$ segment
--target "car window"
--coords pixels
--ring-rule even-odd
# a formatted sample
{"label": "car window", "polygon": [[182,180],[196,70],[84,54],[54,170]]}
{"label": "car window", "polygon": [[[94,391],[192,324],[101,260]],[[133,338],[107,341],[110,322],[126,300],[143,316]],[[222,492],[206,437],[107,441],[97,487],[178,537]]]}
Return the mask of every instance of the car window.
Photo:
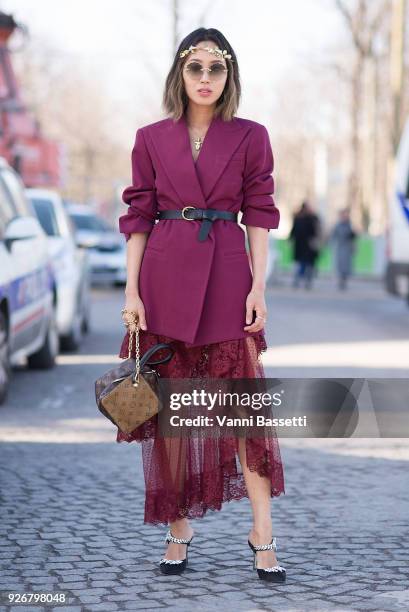
{"label": "car window", "polygon": [[0,179],[0,237],[2,238],[7,225],[13,218],[17,216],[17,212],[2,181]]}
{"label": "car window", "polygon": [[31,197],[30,199],[33,205],[35,212],[42,227],[48,236],[60,236],[60,232],[57,221],[54,208],[51,201],[46,199],[40,198],[35,198]]}
{"label": "car window", "polygon": [[97,231],[102,232],[112,231],[112,228],[102,219],[94,215],[83,214],[69,213],[72,220],[77,230],[82,230]]}
{"label": "car window", "polygon": [[23,183],[16,173],[6,168],[1,171],[1,176],[13,202],[18,214],[21,216],[32,216],[33,212],[25,195],[24,187]]}

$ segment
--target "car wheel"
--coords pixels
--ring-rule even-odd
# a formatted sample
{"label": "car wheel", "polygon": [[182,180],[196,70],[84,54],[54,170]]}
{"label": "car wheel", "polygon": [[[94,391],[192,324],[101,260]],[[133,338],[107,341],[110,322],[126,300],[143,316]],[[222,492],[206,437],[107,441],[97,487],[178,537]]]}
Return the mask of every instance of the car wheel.
{"label": "car wheel", "polygon": [[38,369],[49,369],[54,367],[56,358],[59,350],[59,338],[57,322],[55,309],[53,307],[51,314],[48,328],[43,346],[39,350],[28,357],[28,364],[29,368]]}
{"label": "car wheel", "polygon": [[84,305],[83,309],[81,326],[81,330],[83,334],[88,334],[90,331],[90,303],[89,298],[87,298]]}
{"label": "car wheel", "polygon": [[83,318],[82,325],[82,330],[83,334],[88,334],[90,330],[90,327],[88,315]]}
{"label": "car wheel", "polygon": [[0,311],[0,405],[4,402],[7,396],[11,374],[9,341],[7,331],[7,322],[4,313]]}
{"label": "car wheel", "polygon": [[80,312],[77,312],[74,319],[71,331],[68,335],[61,336],[60,341],[62,350],[73,351],[78,349],[80,345],[83,336],[82,327],[82,316]]}

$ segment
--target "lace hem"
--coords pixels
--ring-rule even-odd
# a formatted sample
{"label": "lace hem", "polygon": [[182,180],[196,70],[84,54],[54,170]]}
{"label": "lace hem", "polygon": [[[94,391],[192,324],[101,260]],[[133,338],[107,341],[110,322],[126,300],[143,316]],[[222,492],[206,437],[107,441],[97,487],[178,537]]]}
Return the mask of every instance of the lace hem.
{"label": "lace hem", "polygon": [[[147,489],[145,503],[145,511],[144,522],[151,524],[166,524],[183,518],[192,519],[203,518],[208,511],[220,511],[224,502],[237,501],[248,497],[244,476],[241,472],[237,472],[235,459],[214,471],[206,474],[198,474],[194,477],[184,482],[183,491],[170,490],[168,486],[159,489],[151,490]],[[281,461],[272,463],[273,471],[268,474],[260,473],[258,475],[270,477],[271,484],[271,497],[277,497],[285,493]],[[250,470],[256,471],[257,460],[247,464]]]}

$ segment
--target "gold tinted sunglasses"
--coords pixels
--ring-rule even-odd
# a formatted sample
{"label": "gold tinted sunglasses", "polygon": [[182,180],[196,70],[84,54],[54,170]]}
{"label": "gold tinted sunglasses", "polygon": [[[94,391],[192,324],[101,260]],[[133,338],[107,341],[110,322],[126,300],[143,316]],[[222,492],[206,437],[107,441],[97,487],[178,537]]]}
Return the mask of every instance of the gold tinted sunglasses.
{"label": "gold tinted sunglasses", "polygon": [[198,62],[193,61],[189,63],[184,67],[185,73],[193,80],[199,81],[206,70],[210,80],[219,80],[224,77],[228,70],[225,65],[219,62],[212,64],[209,68],[205,68]]}

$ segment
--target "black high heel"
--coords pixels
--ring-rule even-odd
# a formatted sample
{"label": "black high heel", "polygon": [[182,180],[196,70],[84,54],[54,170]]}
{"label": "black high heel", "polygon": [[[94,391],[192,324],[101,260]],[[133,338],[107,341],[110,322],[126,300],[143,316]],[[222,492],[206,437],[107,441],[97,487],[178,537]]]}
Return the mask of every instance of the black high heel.
{"label": "black high heel", "polygon": [[169,529],[166,536],[165,543],[186,544],[186,555],[185,559],[181,560],[170,560],[162,558],[159,564],[160,569],[163,574],[171,575],[175,575],[180,574],[185,570],[188,564],[188,548],[194,536],[192,535],[191,539],[189,540],[173,537]]}
{"label": "black high heel", "polygon": [[276,538],[273,538],[270,544],[255,546],[248,539],[248,544],[254,553],[254,569],[258,572],[259,579],[271,582],[281,583],[285,582],[286,578],[286,571],[284,567],[277,565],[267,568],[263,569],[257,567],[257,552],[267,550],[277,550],[276,542]]}

